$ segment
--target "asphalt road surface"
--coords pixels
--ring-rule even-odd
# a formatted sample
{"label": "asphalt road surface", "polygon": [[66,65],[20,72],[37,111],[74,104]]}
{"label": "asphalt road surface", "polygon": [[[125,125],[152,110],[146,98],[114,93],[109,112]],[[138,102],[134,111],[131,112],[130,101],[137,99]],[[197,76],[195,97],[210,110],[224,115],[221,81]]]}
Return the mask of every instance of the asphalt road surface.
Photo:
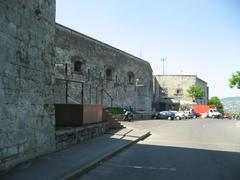
{"label": "asphalt road surface", "polygon": [[146,139],[126,149],[109,160],[103,163],[83,176],[78,178],[85,180],[125,180],[129,179],[134,180],[155,180],[240,180],[240,121],[230,120],[208,119],[192,119],[190,120],[171,121],[167,120],[152,120],[138,121],[126,123],[130,127],[147,130],[151,131],[152,135]]}

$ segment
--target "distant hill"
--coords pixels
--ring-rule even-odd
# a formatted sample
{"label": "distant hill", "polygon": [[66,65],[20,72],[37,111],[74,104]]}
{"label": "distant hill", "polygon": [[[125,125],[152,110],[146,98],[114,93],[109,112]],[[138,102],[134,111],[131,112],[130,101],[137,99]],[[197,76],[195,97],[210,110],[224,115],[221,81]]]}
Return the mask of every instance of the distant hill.
{"label": "distant hill", "polygon": [[240,112],[240,96],[236,96],[238,97],[229,97],[221,99],[221,103],[222,102],[224,106],[224,110],[227,112]]}

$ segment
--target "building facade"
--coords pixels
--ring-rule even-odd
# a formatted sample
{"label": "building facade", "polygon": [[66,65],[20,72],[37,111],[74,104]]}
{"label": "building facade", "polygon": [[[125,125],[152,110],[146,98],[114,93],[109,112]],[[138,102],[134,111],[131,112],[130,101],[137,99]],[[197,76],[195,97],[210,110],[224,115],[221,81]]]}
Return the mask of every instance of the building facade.
{"label": "building facade", "polygon": [[158,103],[166,101],[166,99],[170,99],[172,100],[168,103],[179,104],[192,104],[193,102],[192,98],[188,96],[187,90],[193,85],[199,85],[202,87],[203,91],[204,94],[202,99],[198,99],[196,103],[201,104],[207,104],[208,100],[208,89],[207,82],[204,81],[199,78],[195,75],[155,75],[153,79],[154,85],[153,95],[153,99],[154,103],[157,108],[157,109],[161,109],[165,107],[160,108]]}
{"label": "building facade", "polygon": [[118,49],[63,26],[56,23],[55,45],[56,43],[56,78],[54,95],[56,103],[65,103],[66,85],[63,79],[65,78],[73,80],[68,85],[68,98],[69,103],[83,102],[85,104],[102,104],[106,107],[127,107],[131,106],[133,109],[147,111],[151,110],[152,98],[152,70],[150,64],[143,60]]}

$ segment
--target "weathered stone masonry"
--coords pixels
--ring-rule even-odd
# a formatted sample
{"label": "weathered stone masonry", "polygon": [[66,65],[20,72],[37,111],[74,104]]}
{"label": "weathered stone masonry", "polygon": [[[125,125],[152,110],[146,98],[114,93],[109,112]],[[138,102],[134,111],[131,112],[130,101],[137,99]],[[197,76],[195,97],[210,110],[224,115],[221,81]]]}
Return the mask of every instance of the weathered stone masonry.
{"label": "weathered stone masonry", "polygon": [[[0,0],[0,105],[0,171],[6,169],[26,160],[39,156],[39,155],[62,149],[70,145],[101,134],[106,131],[107,125],[104,123],[93,126],[68,130],[66,134],[56,130],[55,125],[55,118],[54,103],[65,103],[66,87],[65,81],[57,80],[67,78],[73,80],[84,82],[84,90],[79,83],[69,83],[69,93],[68,102],[73,103],[82,102],[86,104],[103,104],[106,106],[111,106],[110,96],[113,99],[112,106],[131,106],[138,110],[150,110],[152,98],[152,70],[149,63],[136,57],[103,43],[55,23],[55,0],[8,0],[10,1]],[[67,64],[67,73],[65,70],[65,64]]]}
{"label": "weathered stone masonry", "polygon": [[[80,80],[85,81],[84,88],[84,98],[83,102],[87,104],[104,104],[105,108],[111,106],[111,96],[113,99],[112,106],[117,107],[121,107],[130,106],[138,110],[151,110],[152,94],[152,70],[150,64],[145,61],[120,50],[82,34],[58,24],[57,23],[56,28],[55,43],[56,41],[56,69],[58,77],[62,78],[66,75],[64,69],[66,63],[68,68],[67,73],[67,79]],[[70,83],[69,88],[69,101],[73,103],[75,101],[82,102],[82,92],[81,85],[76,83]],[[61,103],[65,103],[65,82],[56,80],[55,87],[55,102]]]}
{"label": "weathered stone masonry", "polygon": [[0,109],[0,169],[8,167],[25,160],[39,155],[48,152],[55,150],[55,137],[54,120],[53,97],[53,78],[55,51],[54,39],[55,29],[55,1],[49,0],[7,0],[0,0],[0,100],[1,104]]}

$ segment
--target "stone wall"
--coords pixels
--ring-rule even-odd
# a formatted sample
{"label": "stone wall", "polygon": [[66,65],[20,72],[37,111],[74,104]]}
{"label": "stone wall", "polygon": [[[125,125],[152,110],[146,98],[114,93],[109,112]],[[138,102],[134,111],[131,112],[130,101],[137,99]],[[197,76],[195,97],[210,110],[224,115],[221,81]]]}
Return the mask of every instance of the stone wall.
{"label": "stone wall", "polygon": [[[63,79],[65,78],[78,81],[84,81],[84,86],[83,90],[80,83],[70,82],[68,88],[68,101],[71,103],[82,102],[82,89],[83,91],[83,102],[86,104],[102,104],[106,107],[112,106],[117,107],[123,107],[130,106],[136,110],[151,110],[152,96],[152,70],[150,64],[145,61],[120,50],[82,34],[58,24],[56,26],[56,34],[55,38],[56,46],[56,55],[57,63],[55,67],[56,73],[56,78]],[[65,99],[66,85],[64,81],[60,80],[56,80],[55,89],[55,103],[65,103]],[[67,72],[65,66],[67,63]]]}
{"label": "stone wall", "polygon": [[203,88],[204,92],[204,99],[198,102],[203,104],[207,102],[208,96],[208,90],[207,83],[204,81],[200,79],[195,75],[157,75],[155,76],[154,77],[154,101],[159,101],[160,98],[166,97],[170,97],[175,99],[179,99],[188,101],[192,101],[192,98],[188,96],[187,90],[193,85],[197,84],[201,86]]}
{"label": "stone wall", "polygon": [[9,1],[0,0],[0,60],[1,64],[0,69],[0,100],[1,104],[0,109],[0,170],[7,168],[25,160],[35,157],[41,154],[55,150],[54,110],[52,105],[53,103],[53,76],[55,52],[54,45],[55,23],[55,1],[49,0],[7,0]]}
{"label": "stone wall", "polygon": [[105,133],[107,131],[108,127],[106,122],[102,123],[95,124],[87,125],[86,125],[82,127],[68,128],[58,128],[56,132],[56,150],[59,151],[69,147],[73,145],[77,144],[86,140],[88,140],[101,135]]}

